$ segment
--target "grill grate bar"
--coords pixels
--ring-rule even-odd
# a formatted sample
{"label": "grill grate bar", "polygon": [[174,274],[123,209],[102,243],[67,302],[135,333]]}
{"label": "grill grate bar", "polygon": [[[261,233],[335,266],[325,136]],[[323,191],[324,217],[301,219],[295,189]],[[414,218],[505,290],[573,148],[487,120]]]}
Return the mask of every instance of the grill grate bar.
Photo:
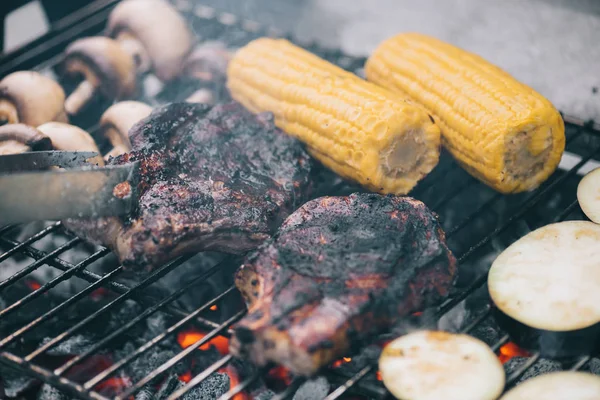
{"label": "grill grate bar", "polygon": [[84,352],[72,358],[62,366],[53,372],[58,376],[60,376],[76,364],[82,362],[115,338],[122,334],[135,325],[140,322],[153,313],[172,301],[176,299],[200,281],[211,276],[222,266],[218,263],[206,271],[193,279],[183,287],[173,293],[143,312],[120,328],[96,343]]}
{"label": "grill grate bar", "polygon": [[591,359],[591,357],[589,356],[583,356],[585,357],[581,357],[570,369],[572,371],[577,371],[581,369],[586,366]]}
{"label": "grill grate bar", "polygon": [[102,372],[86,382],[83,386],[88,390],[133,360],[147,351],[166,338],[167,336],[176,331],[199,314],[204,311],[233,291],[233,287],[230,288],[214,298],[175,324],[170,327],[164,332],[158,335],[149,341],[132,353],[117,362]]}
{"label": "grill grate bar", "polygon": [[265,373],[266,373],[268,369],[264,368],[263,369],[257,370],[252,373],[251,376],[247,378],[243,381],[230,390],[219,397],[218,400],[230,400],[234,398],[238,394],[244,390],[257,380]]}
{"label": "grill grate bar", "polygon": [[[18,251],[22,248],[32,243],[57,230],[61,226],[60,222],[49,226],[41,231],[32,236],[24,241],[13,247],[0,256],[0,262],[2,262]],[[0,231],[0,235],[3,234],[10,229],[14,228],[16,226],[9,226],[9,229],[4,230]]]}
{"label": "grill grate bar", "polygon": [[510,338],[508,334],[505,334],[502,338],[498,340],[495,344],[491,346],[491,349],[496,353],[504,344],[508,343]]}
{"label": "grill grate bar", "polygon": [[326,397],[324,400],[334,400],[339,398],[345,393],[362,379],[375,370],[375,365],[367,365],[350,378],[342,385],[340,386]]}
{"label": "grill grate bar", "polygon": [[456,186],[454,189],[444,196],[441,197],[438,202],[434,203],[430,208],[434,211],[438,210],[447,203],[463,192],[463,191],[468,189],[478,183],[477,180],[469,176],[462,184]]}
{"label": "grill grate bar", "polygon": [[[600,147],[598,147],[583,159],[575,166],[570,170],[550,183],[550,184],[540,191],[533,195],[521,205],[521,209],[516,212],[504,223],[472,247],[457,259],[460,264],[465,261],[479,249],[491,241],[490,240],[510,227],[512,223],[520,219],[525,215],[540,201],[556,187],[570,176],[574,174],[594,156],[600,151]],[[440,307],[439,315],[444,315],[485,282],[486,276],[484,275],[479,277],[463,291]]]}
{"label": "grill grate bar", "polygon": [[196,376],[191,380],[186,385],[179,389],[169,396],[167,400],[177,399],[182,396],[190,390],[198,385],[208,378],[211,375],[232,361],[233,357],[230,355],[226,355]]}
{"label": "grill grate bar", "polygon": [[[100,250],[87,258],[70,270],[64,272],[52,280],[46,283],[39,288],[33,291],[27,295],[4,309],[0,313],[0,318],[4,317],[8,314],[34,300],[48,291],[60,283],[72,277],[75,273],[91,264],[106,254],[107,250]],[[70,243],[77,239],[73,239]]]}
{"label": "grill grate bar", "polygon": [[25,357],[25,361],[30,361],[44,352],[70,337],[80,329],[84,327],[90,322],[105,312],[122,303],[137,292],[149,286],[178,266],[192,256],[184,257],[166,264],[158,269],[148,277],[125,293],[121,295],[98,310],[78,323],[54,338],[43,345]]}
{"label": "grill grate bar", "polygon": [[300,377],[296,378],[293,379],[293,380],[288,387],[287,387],[281,392],[275,395],[270,399],[272,400],[286,400],[292,397],[303,383],[306,382],[306,378]]}
{"label": "grill grate bar", "polygon": [[[65,252],[81,242],[81,239],[75,238],[64,244],[53,251],[46,254],[42,257],[23,269],[8,278],[2,282],[0,282],[0,290],[1,290],[15,282],[26,275],[34,271],[44,265],[47,261],[47,260],[55,257]],[[0,312],[0,318],[6,311],[6,309]]]}
{"label": "grill grate bar", "polygon": [[122,267],[120,265],[118,268],[107,274],[102,278],[67,300],[46,313],[37,318],[22,328],[0,341],[0,349],[14,341],[27,332],[55,315],[65,308],[83,298],[90,293],[101,286],[107,281],[122,271]]}
{"label": "grill grate bar", "polygon": [[540,359],[540,354],[541,353],[537,352],[530,356],[525,363],[507,377],[505,386],[505,390],[513,385],[517,380],[519,378],[530,368]]}
{"label": "grill grate bar", "polygon": [[480,314],[477,318],[468,325],[459,331],[462,333],[468,333],[470,332],[477,327],[481,323],[489,317],[491,316],[491,307],[488,305],[485,311]]}
{"label": "grill grate bar", "polygon": [[[240,319],[246,314],[246,310],[242,310],[235,314],[216,328],[207,334],[202,338],[186,348],[146,376],[145,377],[119,396],[116,398],[122,400],[132,395],[143,387],[143,386],[162,374],[195,351],[201,346],[207,343],[231,325]],[[208,305],[202,306],[207,308]]]}

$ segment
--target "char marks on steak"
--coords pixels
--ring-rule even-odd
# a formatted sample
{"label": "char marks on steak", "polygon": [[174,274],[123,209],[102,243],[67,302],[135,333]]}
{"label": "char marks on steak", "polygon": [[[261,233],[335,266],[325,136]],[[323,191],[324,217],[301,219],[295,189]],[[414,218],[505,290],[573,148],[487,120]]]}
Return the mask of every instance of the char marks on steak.
{"label": "char marks on steak", "polygon": [[286,219],[276,235],[248,256],[236,275],[236,284],[247,302],[249,313],[236,325],[230,348],[234,355],[249,358],[258,365],[265,365],[270,361],[279,363],[300,375],[312,375],[322,366],[357,350],[375,336],[388,330],[403,317],[440,303],[448,294],[457,274],[456,260],[445,243],[445,235],[435,215],[423,203],[408,197],[382,196],[375,194],[354,194],[347,197],[323,197],[306,203]]}
{"label": "char marks on steak", "polygon": [[[269,113],[254,116],[237,103],[214,106],[181,103],[161,107],[132,128],[129,134],[133,151],[110,160],[109,165],[140,161],[140,178],[136,188],[139,195],[137,211],[125,218],[100,218],[92,220],[66,220],[66,226],[80,236],[113,249],[125,265],[140,265],[150,268],[182,254],[194,251],[213,250],[240,254],[255,248],[271,235],[288,215],[302,203],[308,190],[312,162],[300,143],[276,128]],[[128,193],[122,187],[117,192]]]}

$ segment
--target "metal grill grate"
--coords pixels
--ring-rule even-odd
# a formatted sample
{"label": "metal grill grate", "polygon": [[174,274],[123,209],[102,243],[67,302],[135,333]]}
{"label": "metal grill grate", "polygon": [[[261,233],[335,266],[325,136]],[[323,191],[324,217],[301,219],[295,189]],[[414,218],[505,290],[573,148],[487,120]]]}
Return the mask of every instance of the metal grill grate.
{"label": "metal grill grate", "polygon": [[[118,394],[117,399],[126,399],[218,335],[228,336],[230,326],[246,314],[242,308],[219,323],[203,317],[207,309],[236,291],[232,286],[191,313],[179,308],[173,303],[187,291],[217,272],[222,264],[214,265],[179,289],[165,297],[157,298],[146,289],[192,257],[184,257],[166,264],[135,285],[129,286],[118,281],[123,268],[117,265],[107,274],[99,274],[89,270],[90,265],[109,256],[111,251],[101,248],[76,264],[65,261],[59,256],[82,243],[82,239],[71,237],[63,244],[51,251],[35,249],[35,244],[49,235],[65,234],[60,223],[55,223],[24,240],[16,240],[10,235],[24,227],[10,226],[0,228],[0,263],[19,255],[30,257],[34,262],[0,283],[0,293],[45,265],[61,272],[58,276],[0,311],[0,324],[10,320],[11,315],[60,284],[76,277],[89,283],[84,289],[0,340],[0,362],[37,378],[77,397],[87,399],[106,399],[94,388],[130,363],[191,323],[197,324],[208,330],[206,335]],[[441,216],[450,246],[460,260],[462,279],[455,294],[437,310],[436,319],[453,312],[460,303],[477,294],[484,285],[491,255],[518,238],[524,232],[552,222],[583,218],[575,197],[575,188],[582,172],[589,167],[589,161],[600,156],[600,128],[567,117],[567,148],[575,165],[557,171],[550,180],[535,192],[507,197],[491,191],[464,172],[445,153],[437,169],[417,187],[412,195],[422,200]],[[82,35],[97,34],[116,0],[100,0],[75,20],[67,21],[48,37],[3,60],[0,69],[2,74],[18,69],[34,68],[47,73],[61,60],[60,52],[72,40]],[[78,383],[66,377],[67,372],[99,352],[109,343],[158,311],[164,312],[179,320],[166,330],[84,383]],[[49,350],[76,334],[102,315],[113,311],[128,299],[135,300],[145,308],[143,312],[84,351],[52,370],[42,366],[38,361]],[[220,14],[207,7],[192,5],[186,1],[177,1],[178,5],[202,38],[223,40],[234,47],[262,35],[280,35],[280,33],[263,29],[256,23],[239,19],[229,14]],[[19,356],[9,351],[7,347],[62,313],[102,286],[118,296],[102,307],[41,346],[25,355]],[[351,377],[332,371],[326,372],[331,381],[342,382],[326,399],[335,399],[353,391],[376,399],[389,396],[381,384],[360,381],[376,372],[376,365],[366,365]],[[313,43],[304,44],[308,49],[349,70],[360,74],[364,58],[346,56],[339,51],[323,49]],[[172,394],[169,399],[180,397],[232,361],[231,355],[225,355],[189,381],[186,385]],[[471,334],[492,316],[488,306],[464,321],[457,330]],[[271,367],[256,370],[219,399],[231,399],[251,385],[268,371]],[[154,104],[185,99],[185,93],[166,87],[154,97],[141,99]],[[530,368],[540,360],[540,353],[535,353],[507,378],[507,387],[511,386]],[[291,398],[304,379],[297,378],[273,399]],[[584,368],[591,358],[587,356],[573,361],[569,367],[574,370]],[[490,346],[496,351],[510,339],[505,335]],[[341,186],[339,192],[344,193],[354,188]]]}

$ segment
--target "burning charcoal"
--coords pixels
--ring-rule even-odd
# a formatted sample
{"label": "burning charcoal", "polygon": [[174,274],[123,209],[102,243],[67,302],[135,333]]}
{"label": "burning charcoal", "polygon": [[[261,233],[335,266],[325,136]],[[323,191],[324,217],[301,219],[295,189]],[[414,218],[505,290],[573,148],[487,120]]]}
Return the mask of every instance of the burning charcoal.
{"label": "burning charcoal", "polygon": [[600,375],[600,359],[598,358],[592,358],[588,363],[586,368],[592,373],[598,375]]}
{"label": "burning charcoal", "polygon": [[[563,370],[562,365],[557,361],[542,358],[539,360],[522,375],[516,382],[517,384],[534,377],[539,376],[537,375]],[[505,371],[508,376],[521,367],[528,359],[527,357],[514,357],[504,364]]]}
{"label": "burning charcoal", "polygon": [[155,397],[154,395],[154,400],[161,400],[165,399],[174,391],[179,387],[180,381],[177,375],[171,374],[166,378],[157,391]]}
{"label": "burning charcoal", "polygon": [[38,391],[37,400],[66,400],[71,399],[67,395],[63,393],[59,390],[47,384],[44,384],[39,392]]}
{"label": "burning charcoal", "polygon": [[480,324],[468,334],[470,334],[478,338],[483,341],[487,344],[491,346],[498,342],[502,338],[502,333],[499,329],[494,321],[490,318]]}
{"label": "burning charcoal", "polygon": [[[138,381],[144,377],[176,355],[175,351],[158,348],[153,348],[130,363],[126,373],[131,377],[132,381]],[[181,361],[172,368],[173,373],[180,375],[190,369],[186,364],[186,361]],[[124,346],[123,356],[130,354],[135,351],[136,347],[133,343],[129,343]],[[159,377],[157,381],[161,382],[163,378]]]}
{"label": "burning charcoal", "polygon": [[[228,375],[223,373],[217,373],[210,376],[200,384],[181,397],[181,400],[210,400],[218,398],[229,390],[230,384]],[[184,386],[184,382],[180,382],[179,387]]]}
{"label": "burning charcoal", "polygon": [[[53,356],[78,355],[82,353],[88,349],[94,343],[88,337],[78,334],[67,339],[56,346],[48,350],[46,354]],[[47,337],[42,341],[42,345],[48,342],[53,339],[51,337]]]}
{"label": "burning charcoal", "polygon": [[330,387],[329,383],[325,377],[318,377],[318,378],[310,380],[301,385],[294,396],[292,400],[319,400],[325,398],[329,392]]}
{"label": "burning charcoal", "polygon": [[[24,375],[11,369],[7,369],[0,366],[0,398],[4,398],[3,395],[9,398],[23,397],[26,392],[39,385],[39,382],[34,379]],[[4,392],[1,392],[3,388]]]}
{"label": "burning charcoal", "polygon": [[149,340],[158,335],[164,332],[168,329],[169,323],[168,318],[163,312],[158,312],[153,314],[146,319],[146,329],[144,333],[144,338]]}
{"label": "burning charcoal", "polygon": [[275,395],[275,393],[269,389],[264,389],[266,390],[261,391],[258,393],[252,392],[251,397],[254,400],[271,400]]}

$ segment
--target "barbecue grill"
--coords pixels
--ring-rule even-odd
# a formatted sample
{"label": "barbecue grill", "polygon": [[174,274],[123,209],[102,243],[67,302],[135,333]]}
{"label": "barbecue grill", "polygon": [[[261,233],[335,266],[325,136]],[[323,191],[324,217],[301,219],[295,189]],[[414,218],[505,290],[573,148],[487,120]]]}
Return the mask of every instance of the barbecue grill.
{"label": "barbecue grill", "polygon": [[[177,259],[136,280],[122,280],[123,267],[114,262],[108,249],[82,246],[84,240],[67,234],[60,223],[46,224],[33,234],[31,229],[42,225],[35,223],[28,226],[11,225],[0,228],[0,270],[12,261],[29,258],[31,263],[0,282],[0,326],[11,326],[9,334],[0,339],[0,366],[14,369],[41,382],[81,399],[129,399],[177,368],[179,363],[219,337],[229,337],[229,328],[245,314],[244,304],[237,299],[235,286],[214,286],[213,298],[191,311],[182,306],[178,300],[193,288],[199,288],[228,264],[235,264],[239,259],[226,257],[167,294],[151,289],[187,262],[192,256]],[[455,292],[439,309],[426,312],[411,322],[420,326],[435,326],[438,321],[446,328],[480,337],[497,352],[509,343],[509,336],[495,326],[485,287],[487,271],[496,254],[525,233],[549,223],[572,219],[585,219],[576,201],[576,188],[581,176],[600,155],[600,126],[565,116],[568,159],[553,176],[534,192],[510,196],[498,194],[468,175],[444,153],[439,165],[411,194],[424,202],[439,215],[447,235],[449,245],[460,261],[460,276]],[[0,77],[17,70],[33,69],[45,73],[55,73],[54,68],[61,60],[61,51],[76,38],[100,33],[110,12],[119,0],[98,0],[56,24],[50,33],[0,60]],[[266,28],[254,22],[186,1],[176,1],[176,5],[203,40],[221,40],[231,47],[238,47],[259,36],[286,36],[281,32]],[[329,368],[323,373],[334,386],[327,399],[356,395],[377,399],[390,396],[376,377],[376,357],[364,362],[345,361],[345,365]],[[133,351],[81,380],[69,373],[103,353],[106,346],[157,314],[168,315],[170,322]],[[124,369],[168,339],[191,326],[200,327],[205,333],[138,379],[125,382],[109,395],[101,389]],[[101,320],[132,300],[142,307],[139,312],[76,354],[53,364],[45,361],[53,349]],[[111,294],[92,313],[71,322],[68,327],[36,348],[27,348],[23,339],[46,329],[45,324],[57,317],[68,319],[64,311],[79,307],[100,290]],[[52,305],[28,321],[14,327],[14,318],[31,304],[44,299],[52,289],[75,280],[86,283],[75,294]],[[164,395],[170,399],[184,396],[235,361],[231,355],[223,354],[208,366],[188,373],[184,384]],[[314,43],[298,43],[307,49],[348,70],[360,74],[365,58],[347,56],[338,50],[323,48]],[[184,100],[195,88],[191,85],[176,82],[160,88],[150,95],[146,92],[141,99],[153,105]],[[258,369],[246,366],[242,375],[220,399],[240,399],[239,394],[253,387],[273,370],[274,366]],[[2,305],[2,296],[43,268],[56,270],[51,280],[33,285],[12,304]],[[538,353],[533,353],[507,375],[507,389],[545,360]],[[593,354],[575,359],[561,360],[561,368],[576,370],[588,368]],[[274,398],[279,399],[292,398],[305,379],[293,378]],[[92,132],[99,115],[89,112],[73,122]],[[338,182],[334,190],[336,194],[347,194],[358,189],[351,185]],[[80,258],[77,262],[66,261],[64,255],[77,247]],[[211,319],[211,310],[228,303],[227,312]],[[61,237],[51,248],[38,246],[51,237]],[[4,395],[0,368],[0,399]],[[102,262],[103,273],[92,267]],[[324,172],[325,179],[335,179]]]}

